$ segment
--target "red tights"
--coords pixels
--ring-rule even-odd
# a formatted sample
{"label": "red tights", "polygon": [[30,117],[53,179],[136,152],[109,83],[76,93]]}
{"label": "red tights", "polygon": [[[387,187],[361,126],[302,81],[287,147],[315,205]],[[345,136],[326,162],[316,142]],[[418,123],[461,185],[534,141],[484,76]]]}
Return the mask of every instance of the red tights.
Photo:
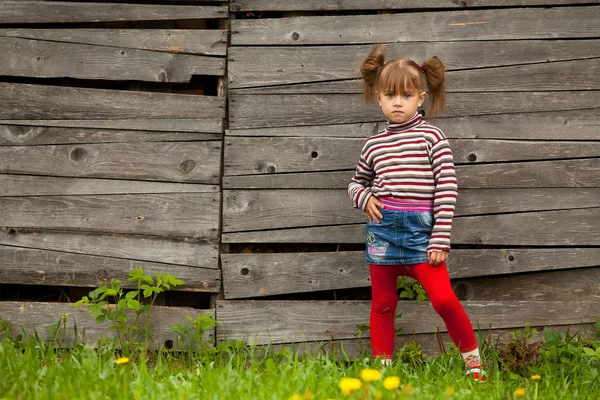
{"label": "red tights", "polygon": [[430,298],[434,309],[443,320],[452,339],[461,352],[468,352],[477,348],[477,342],[469,319],[453,291],[445,263],[434,267],[427,262],[413,265],[369,265],[372,285],[372,300],[370,320],[370,328],[373,357],[391,358],[393,351],[395,335],[394,317],[398,303],[397,284],[397,276],[407,276],[417,280],[422,284]]}

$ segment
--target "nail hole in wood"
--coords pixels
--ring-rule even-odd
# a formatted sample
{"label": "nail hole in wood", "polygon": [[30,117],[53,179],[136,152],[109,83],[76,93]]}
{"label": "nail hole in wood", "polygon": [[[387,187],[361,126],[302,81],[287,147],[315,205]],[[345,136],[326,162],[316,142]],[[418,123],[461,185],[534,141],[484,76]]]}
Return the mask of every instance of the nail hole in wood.
{"label": "nail hole in wood", "polygon": [[469,159],[467,160],[473,162],[477,160],[477,155],[473,153],[470,153],[467,158]]}
{"label": "nail hole in wood", "polygon": [[248,268],[242,268],[241,270],[241,274],[245,276],[249,274],[249,272],[250,272]]}
{"label": "nail hole in wood", "polygon": [[16,230],[11,228],[8,232],[8,235],[13,236],[17,235],[16,234]]}
{"label": "nail hole in wood", "polygon": [[172,349],[174,344],[172,340],[168,339],[169,340],[166,340],[164,344],[166,349]]}
{"label": "nail hole in wood", "polygon": [[510,255],[509,254],[508,259],[509,262],[513,262],[515,259],[516,258],[512,255]]}
{"label": "nail hole in wood", "polygon": [[312,151],[311,153],[311,157],[313,158],[317,158],[319,155],[320,154],[316,151]]}

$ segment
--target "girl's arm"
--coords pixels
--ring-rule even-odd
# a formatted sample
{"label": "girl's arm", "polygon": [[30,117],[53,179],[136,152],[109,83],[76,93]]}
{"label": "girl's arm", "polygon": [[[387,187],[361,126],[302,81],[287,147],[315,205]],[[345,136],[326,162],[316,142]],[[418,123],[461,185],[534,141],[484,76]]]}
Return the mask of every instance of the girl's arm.
{"label": "girl's arm", "polygon": [[352,198],[354,207],[359,208],[364,211],[369,200],[372,196],[371,187],[370,187],[374,177],[374,171],[367,161],[362,153],[354,175],[348,186],[348,195]]}

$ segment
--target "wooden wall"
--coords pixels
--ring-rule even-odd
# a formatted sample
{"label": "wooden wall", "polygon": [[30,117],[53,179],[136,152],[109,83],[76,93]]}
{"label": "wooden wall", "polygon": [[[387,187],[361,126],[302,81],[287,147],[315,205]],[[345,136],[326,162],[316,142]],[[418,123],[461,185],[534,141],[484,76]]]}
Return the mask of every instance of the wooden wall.
{"label": "wooden wall", "polygon": [[[141,264],[152,275],[158,271],[175,274],[185,281],[182,291],[218,294],[221,284],[218,257],[221,191],[222,138],[226,108],[224,82],[228,36],[228,3],[224,1],[186,1],[187,6],[168,1],[116,2],[0,1],[0,211],[0,281],[5,290],[0,300],[11,300],[12,285],[42,285],[59,288],[72,302],[90,289],[74,290],[83,287],[96,287],[104,278],[120,278],[128,287],[127,272]],[[0,302],[0,317],[10,321],[17,332],[19,324],[41,330],[67,312],[94,336],[97,329],[93,320],[61,303],[11,302]],[[175,338],[166,323],[185,322],[185,315],[195,316],[200,312],[214,312],[207,295],[199,310],[185,308],[157,310],[158,337],[162,341]]]}
{"label": "wooden wall", "polygon": [[[346,189],[365,139],[383,127],[380,109],[362,104],[358,68],[375,43],[386,43],[391,58],[409,57],[418,62],[437,54],[448,68],[448,112],[435,122],[449,137],[454,153],[460,189],[449,266],[454,287],[475,325],[501,338],[509,330],[526,325],[564,327],[595,322],[600,314],[600,154],[600,62],[600,5],[591,1],[310,1],[232,0],[231,8],[240,18],[231,21],[231,47],[228,52],[229,124],[224,143],[223,212],[222,242],[231,246],[221,257],[225,300],[217,301],[217,317],[224,324],[217,338],[247,339],[259,343],[318,343],[341,342],[348,349],[357,349],[357,324],[368,324],[369,305],[367,288],[370,280],[364,260],[364,213],[352,208]],[[445,327],[428,302],[401,302],[398,326],[419,337],[430,351],[438,349],[432,333]]]}

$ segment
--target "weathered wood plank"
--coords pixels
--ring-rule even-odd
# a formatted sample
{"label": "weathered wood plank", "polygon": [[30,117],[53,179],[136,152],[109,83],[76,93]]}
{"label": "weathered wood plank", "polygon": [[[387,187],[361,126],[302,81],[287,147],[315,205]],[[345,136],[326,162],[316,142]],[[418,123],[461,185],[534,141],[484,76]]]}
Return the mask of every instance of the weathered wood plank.
{"label": "weathered wood plank", "polygon": [[0,173],[102,178],[112,178],[158,180],[219,184],[220,177],[221,143],[216,141],[207,142],[169,142],[96,144],[41,146],[0,146]]}
{"label": "weathered wood plank", "polygon": [[104,143],[112,143],[135,142],[139,143],[154,142],[160,142],[220,140],[223,135],[212,133],[190,132],[176,132],[147,131],[79,128],[70,128],[24,125],[0,125],[0,146],[63,144]]}
{"label": "weathered wood plank", "polygon": [[26,229],[2,228],[0,232],[0,244],[8,246],[79,254],[131,260],[138,260],[142,263],[146,262],[172,264],[215,269],[218,269],[218,243],[214,242],[186,239],[178,240],[156,237],[148,237],[133,235],[118,235],[86,233],[86,234],[45,230],[37,231]]}
{"label": "weathered wood plank", "polygon": [[[506,139],[569,140],[597,140],[600,127],[600,110],[596,109],[588,110],[571,110],[558,113],[552,112],[521,113],[493,115],[484,115],[435,119],[432,123],[441,128],[448,138],[463,139]],[[308,126],[300,126],[269,128],[237,129],[226,130],[226,136],[297,137],[351,137],[366,138],[384,129],[385,122]]]}
{"label": "weathered wood plank", "polygon": [[[231,232],[347,224],[366,223],[366,213],[353,207],[345,189],[333,190],[308,190],[279,189],[275,190],[223,190],[223,232]],[[565,188],[551,189],[531,189],[519,188],[517,189],[460,189],[455,216],[461,216],[530,211],[585,208],[600,207],[600,189]]]}
{"label": "weathered wood plank", "polygon": [[[351,339],[357,331],[356,324],[369,325],[370,301],[249,301],[219,300],[216,309],[217,318],[223,325],[217,328],[217,337],[225,337],[229,340],[244,340],[257,344],[301,342],[319,340]],[[567,302],[559,301],[480,301],[462,303],[473,325],[493,329],[502,329],[526,326],[563,325],[595,322],[600,312],[600,303],[596,301]],[[400,304],[397,312],[402,312],[402,316],[396,325],[408,332],[422,333],[435,332],[437,328],[445,332],[445,325],[428,302],[419,302],[411,301]],[[362,337],[369,337],[369,332],[364,332]]]}
{"label": "weathered wood plank", "polygon": [[[439,41],[543,39],[579,38],[598,37],[600,29],[597,23],[600,13],[600,7],[566,7],[564,8],[500,9],[457,11],[362,15],[358,16],[332,16],[245,20],[241,19],[232,20],[232,45],[311,45],[377,43],[424,41],[435,42]],[[403,26],[402,30],[389,29],[390,26]]]}
{"label": "weathered wood plank", "polygon": [[[312,138],[298,137],[292,138],[270,137],[253,138],[249,137],[225,137],[224,176],[270,173],[329,171],[355,168],[365,142],[364,138]],[[526,161],[594,157],[600,157],[600,141],[593,142],[567,141],[524,141],[512,140],[450,139],[455,164],[465,164],[516,161]],[[248,149],[254,149],[251,153]]]}
{"label": "weathered wood plank", "polygon": [[592,4],[597,2],[592,0],[476,0],[468,0],[461,2],[453,0],[372,0],[363,1],[351,0],[295,0],[283,2],[276,0],[232,0],[230,8],[232,12],[249,11],[322,11],[359,10],[392,10],[396,9],[403,10],[408,9],[465,8],[488,7],[535,6],[569,5],[580,4]]}
{"label": "weathered wood plank", "polygon": [[0,4],[0,24],[48,23],[98,22],[117,21],[144,21],[224,18],[228,18],[228,7],[220,6],[186,6],[164,5],[103,3],[68,2],[64,1],[27,1],[23,0],[15,1],[3,0]]}
{"label": "weathered wood plank", "polygon": [[0,217],[0,227],[60,230],[74,230],[78,231],[148,235],[154,236],[187,237],[209,240],[218,240],[219,206],[219,193],[188,193],[184,194],[99,195],[89,196],[52,196],[26,197],[0,197],[0,207],[3,211]]}
{"label": "weathered wood plank", "polygon": [[0,29],[0,36],[44,40],[56,42],[74,43],[104,46],[109,46],[133,49],[159,51],[169,53],[179,53],[203,55],[223,56],[227,54],[227,44],[228,30],[200,30],[170,29],[77,29]]}
{"label": "weathered wood plank", "polygon": [[[598,246],[600,242],[600,226],[597,222],[600,217],[600,208],[551,211],[529,212],[483,216],[460,217],[454,218],[452,240],[452,244],[465,244],[513,246]],[[255,231],[250,232],[224,233],[221,240],[225,243],[364,243],[365,228],[363,224],[347,225]]]}
{"label": "weathered wood plank", "polygon": [[[598,59],[585,59],[592,57],[598,57],[598,53],[591,52],[589,40],[575,41],[573,48],[569,45],[570,41],[549,42],[545,41],[456,42],[416,43],[406,43],[390,45],[388,59],[407,57],[421,62],[435,53],[447,67],[447,92],[485,91],[575,90],[598,89],[598,82],[594,78],[598,69]],[[359,70],[360,63],[369,53],[371,46],[318,46],[305,48],[275,47],[232,47],[229,55],[230,87],[237,93],[281,93],[362,93]],[[561,79],[552,76],[560,74],[565,70],[571,72]],[[555,52],[565,49],[558,60]],[[266,64],[260,60],[270,60]],[[257,68],[262,64],[266,68]]]}
{"label": "weathered wood plank", "polygon": [[[516,163],[472,165],[460,165],[456,167],[460,188],[531,188],[538,187],[542,188],[581,187],[593,188],[599,186],[598,174],[600,170],[600,160],[596,158],[573,160],[539,161]],[[223,176],[223,188],[229,189],[346,189],[354,171],[349,170],[338,172],[319,172],[233,176]]]}
{"label": "weathered wood plank", "polygon": [[24,84],[6,83],[0,82],[0,102],[3,106],[0,110],[0,119],[38,119],[155,119],[166,118],[170,119],[185,118],[224,118],[224,99],[212,96],[188,95],[165,93],[109,90]]}
{"label": "weathered wood plank", "polygon": [[[549,300],[535,297],[555,295],[557,282],[568,286],[573,298],[566,298],[562,300],[583,300],[600,291],[599,269],[595,268],[600,252],[600,248],[549,248],[545,249],[453,249],[448,260],[448,269],[452,280],[463,279],[454,282],[455,291],[462,299],[475,300]],[[364,251],[345,251],[339,252],[221,254],[225,299],[232,299],[361,287],[371,286],[368,267],[364,260]],[[527,279],[522,275],[502,281],[490,276],[495,275],[505,275],[528,272],[570,269],[579,268],[568,274],[579,274],[572,284],[553,278],[561,275],[529,275]],[[505,293],[491,283],[484,282],[499,282]],[[520,287],[519,291],[507,290],[506,287]],[[515,286],[510,286],[510,282],[521,279]],[[463,278],[484,277],[486,278],[467,280]]]}
{"label": "weathered wood plank", "polygon": [[0,197],[70,195],[114,194],[171,193],[214,193],[219,191],[219,186],[206,184],[187,184],[156,182],[133,181],[129,180],[72,178],[65,178],[46,176],[12,175],[0,174]]}
{"label": "weathered wood plank", "polygon": [[114,47],[53,42],[27,39],[0,37],[0,50],[3,54],[3,61],[0,65],[0,75],[43,78],[65,77],[81,79],[130,80],[153,82],[189,82],[193,75],[209,75],[224,76],[225,62],[224,58],[217,57],[167,53]]}
{"label": "weathered wood plank", "polygon": [[[381,109],[376,105],[366,105],[359,94],[292,94],[284,96],[274,95],[245,95],[230,93],[230,127],[233,129],[288,126],[319,125],[382,121]],[[558,111],[562,113],[570,111],[595,108],[600,100],[600,91],[583,91],[579,92],[494,92],[472,93],[448,93],[448,106],[445,116],[452,117],[491,114]]]}
{"label": "weathered wood plank", "polygon": [[210,133],[221,134],[223,130],[223,118],[203,119],[170,119],[166,118],[156,119],[142,119],[132,118],[130,119],[110,119],[88,120],[76,119],[78,120],[57,120],[39,119],[29,120],[25,119],[17,120],[0,120],[0,124],[8,124],[17,126],[50,127],[104,129],[156,131],[157,135],[162,134],[157,131],[180,132]]}
{"label": "weathered wood plank", "polygon": [[[110,323],[97,324],[94,317],[90,315],[84,307],[73,307],[71,303],[50,303],[28,302],[2,301],[0,305],[0,316],[11,324],[10,334],[15,337],[23,333],[22,328],[29,334],[38,333],[41,338],[47,339],[47,330],[52,324],[56,324],[63,316],[68,314],[66,326],[64,330],[64,337],[60,334],[65,346],[72,346],[75,342],[92,344],[103,335],[114,337],[114,330],[110,329]],[[183,325],[187,324],[186,316],[196,317],[200,314],[209,314],[214,316],[215,309],[202,310],[185,307],[174,307],[156,306],[152,309],[151,316],[154,344],[163,344],[168,341],[177,344],[177,333],[170,331],[170,327],[178,323]],[[207,340],[214,336],[214,332],[208,331],[206,335]],[[74,324],[77,324],[77,338],[75,338]]]}
{"label": "weathered wood plank", "polygon": [[68,286],[96,287],[113,278],[121,280],[123,288],[134,288],[138,284],[128,281],[128,272],[142,265],[146,274],[154,277],[157,272],[175,275],[186,283],[174,290],[218,293],[220,289],[220,272],[215,268],[202,268],[124,259],[75,254],[44,250],[4,246],[0,245],[0,283],[13,284]]}

